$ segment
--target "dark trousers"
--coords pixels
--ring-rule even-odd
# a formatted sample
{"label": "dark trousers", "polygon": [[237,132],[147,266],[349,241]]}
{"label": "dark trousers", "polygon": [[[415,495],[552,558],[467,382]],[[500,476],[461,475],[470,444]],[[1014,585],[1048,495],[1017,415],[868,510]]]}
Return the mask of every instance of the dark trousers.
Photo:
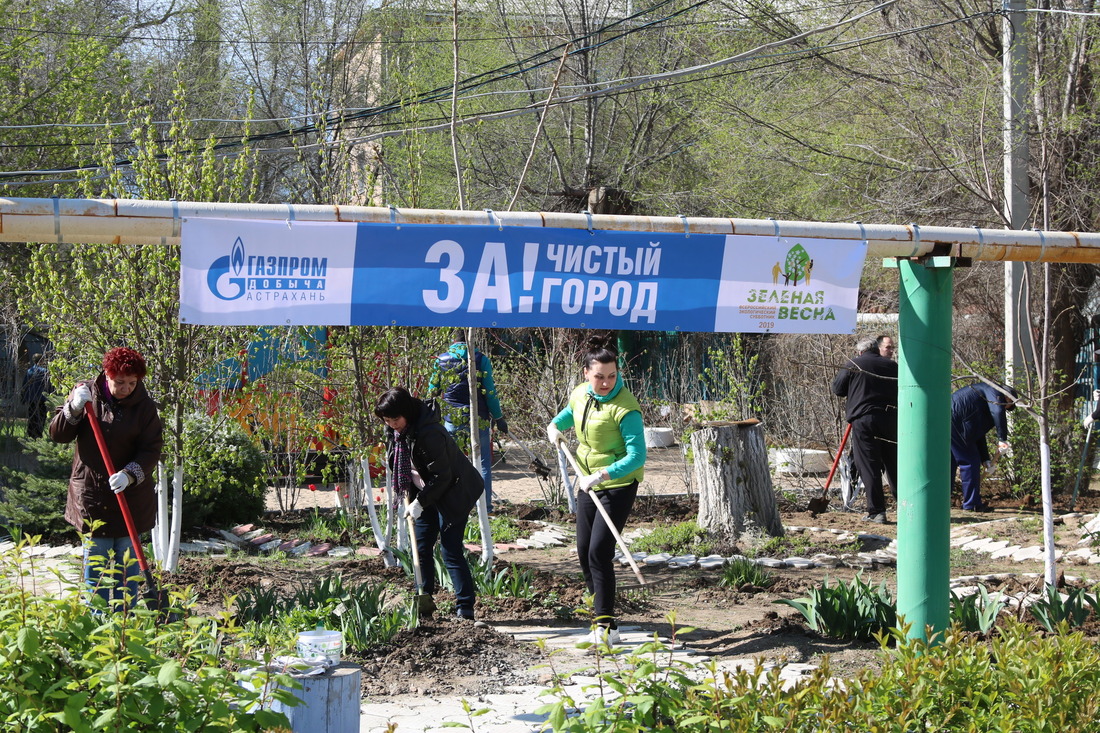
{"label": "dark trousers", "polygon": [[897,429],[896,414],[872,413],[858,418],[851,423],[852,429],[851,437],[854,460],[860,476],[863,480],[866,488],[866,505],[868,514],[885,513],[886,509],[882,477],[884,470],[891,487],[897,487]]}
{"label": "dark trousers", "polygon": [[[983,503],[980,492],[980,474],[984,451],[984,445],[980,445],[974,441],[953,434],[951,444],[951,476],[953,480],[957,467],[962,487],[962,504],[964,509],[973,510],[981,507]],[[980,440],[984,443],[985,438],[983,434]]]}
{"label": "dark trousers", "polygon": [[458,523],[449,523],[440,513],[426,508],[421,516],[415,522],[415,540],[417,544],[425,593],[432,594],[436,588],[436,582],[434,558],[434,548],[437,538],[440,542],[442,557],[453,585],[456,598],[456,606],[459,611],[473,611],[475,602],[475,587],[470,568],[465,555],[464,539],[465,521]]}
{"label": "dark trousers", "polygon": [[579,492],[577,499],[577,540],[578,556],[588,591],[594,595],[594,618],[603,624],[614,620],[614,606],[616,586],[616,579],[613,559],[616,545],[615,538],[593,502],[593,494],[599,499],[617,529],[621,534],[637,495],[638,481],[627,486],[590,492]]}
{"label": "dark trousers", "polygon": [[28,405],[28,414],[26,426],[26,437],[31,438],[37,438],[41,437],[45,424],[47,412],[47,403],[43,400],[33,401]]}

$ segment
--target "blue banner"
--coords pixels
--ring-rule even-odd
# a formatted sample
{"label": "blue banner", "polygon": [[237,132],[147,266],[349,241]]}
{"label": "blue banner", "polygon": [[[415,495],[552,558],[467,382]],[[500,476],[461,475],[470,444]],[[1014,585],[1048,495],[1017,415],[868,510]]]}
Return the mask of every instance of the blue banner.
{"label": "blue banner", "polygon": [[532,326],[680,331],[853,333],[859,280],[866,249],[866,242],[748,236],[457,225],[347,224],[198,219],[184,222],[181,279],[181,320],[188,323],[234,325],[390,325],[512,327]]}

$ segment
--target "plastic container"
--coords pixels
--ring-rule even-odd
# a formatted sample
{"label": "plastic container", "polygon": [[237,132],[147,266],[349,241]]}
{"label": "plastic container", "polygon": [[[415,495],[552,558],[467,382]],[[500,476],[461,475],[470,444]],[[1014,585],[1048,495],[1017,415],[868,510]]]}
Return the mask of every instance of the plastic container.
{"label": "plastic container", "polygon": [[335,630],[317,629],[298,633],[297,644],[298,655],[303,658],[310,659],[318,657],[324,657],[328,663],[334,665],[340,663],[342,651],[342,632]]}

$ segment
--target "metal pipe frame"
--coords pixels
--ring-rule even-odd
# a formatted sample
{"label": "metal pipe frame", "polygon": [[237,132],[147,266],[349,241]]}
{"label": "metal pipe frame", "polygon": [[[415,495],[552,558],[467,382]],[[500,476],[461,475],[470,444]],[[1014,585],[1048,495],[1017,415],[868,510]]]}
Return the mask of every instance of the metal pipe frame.
{"label": "metal pipe frame", "polygon": [[191,217],[254,220],[456,225],[477,225],[658,232],[689,234],[733,234],[809,238],[867,240],[869,257],[922,258],[932,255],[981,261],[1100,263],[1100,234],[1089,233],[901,225],[765,220],[729,218],[629,216],[579,213],[464,211],[328,205],[248,204],[110,199],[0,198],[0,242],[85,243],[132,245],[178,245],[182,221]]}

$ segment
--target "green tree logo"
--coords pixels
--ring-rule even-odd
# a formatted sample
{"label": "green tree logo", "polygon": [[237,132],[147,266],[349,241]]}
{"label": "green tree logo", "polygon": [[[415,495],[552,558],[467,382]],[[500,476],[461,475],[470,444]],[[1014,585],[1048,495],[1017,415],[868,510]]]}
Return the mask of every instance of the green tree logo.
{"label": "green tree logo", "polygon": [[796,244],[788,251],[785,261],[784,274],[789,284],[796,285],[801,281],[806,280],[812,267],[812,261],[807,252],[800,244]]}

